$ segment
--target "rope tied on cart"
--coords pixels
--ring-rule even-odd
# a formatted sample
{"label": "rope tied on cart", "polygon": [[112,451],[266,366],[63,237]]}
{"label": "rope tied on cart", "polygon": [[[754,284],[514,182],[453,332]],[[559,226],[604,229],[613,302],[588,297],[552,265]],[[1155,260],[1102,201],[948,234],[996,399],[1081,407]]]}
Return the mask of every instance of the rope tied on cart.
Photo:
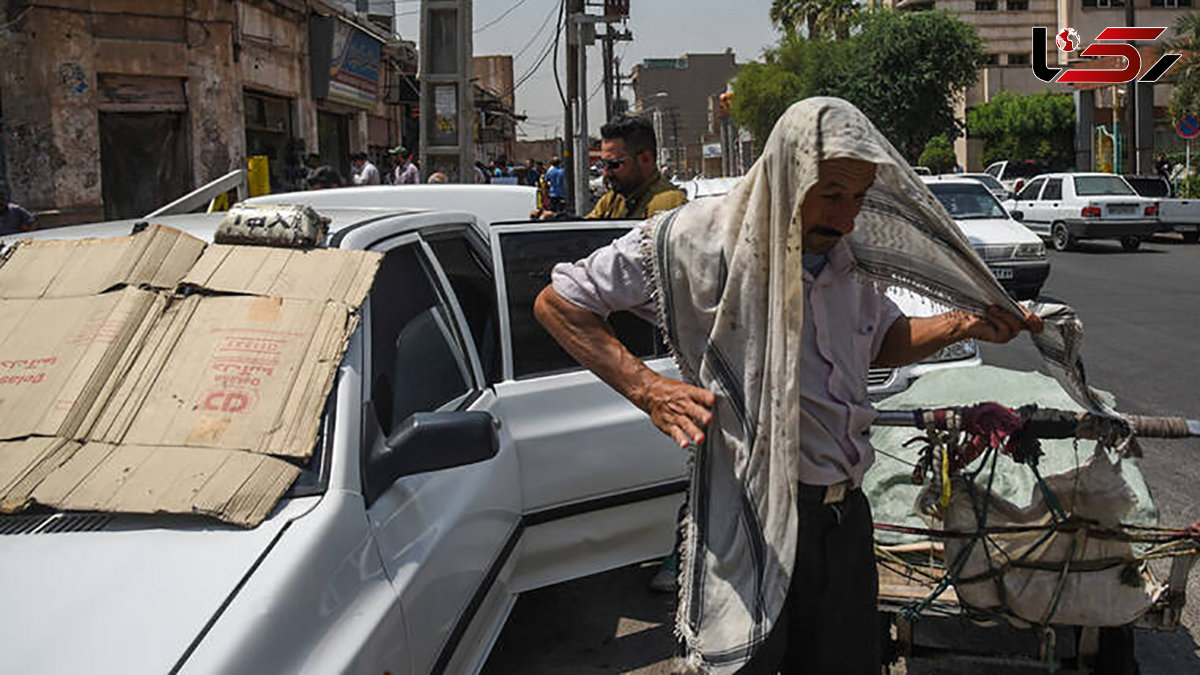
{"label": "rope tied on cart", "polygon": [[[921,444],[912,476],[913,484],[923,484],[927,476],[933,477],[933,492],[943,512],[949,506],[951,477],[965,492],[972,519],[970,525],[959,516],[957,526],[940,529],[916,528],[876,523],[875,528],[947,542],[936,546],[943,559],[923,562],[876,547],[880,565],[931,588],[926,596],[903,607],[900,614],[912,621],[929,612],[945,611],[936,600],[952,587],[957,587],[959,611],[969,616],[989,620],[1001,619],[1046,627],[1055,621],[1070,575],[1100,573],[1116,569],[1122,586],[1142,587],[1148,561],[1167,558],[1200,559],[1200,522],[1185,528],[1142,527],[1116,522],[1103,523],[1078,514],[1078,497],[1072,497],[1070,512],[1064,508],[1054,491],[1064,489],[1059,478],[1054,490],[1037,469],[1043,453],[1041,439],[1093,438],[1103,448],[1123,454],[1138,454],[1135,436],[1178,438],[1200,435],[1200,424],[1183,419],[1130,416],[1100,416],[1028,405],[1014,409],[991,402],[956,408],[880,412],[879,425],[915,427],[923,433],[902,445]],[[1001,453],[1030,468],[1043,499],[1048,521],[1015,526],[988,524],[997,459]],[[1007,573],[1050,572],[1056,577],[1043,609],[1033,617],[1015,614],[1004,580]],[[966,605],[961,588],[982,583],[994,587],[995,598],[984,606]],[[1085,553],[1097,541],[1119,541],[1138,546],[1138,550],[1105,554]],[[1026,543],[1013,549],[1012,538],[1024,535]],[[985,485],[975,480],[990,467]],[[1047,557],[1045,553],[1058,545],[1058,553]],[[969,566],[970,558],[976,558],[973,571]]]}

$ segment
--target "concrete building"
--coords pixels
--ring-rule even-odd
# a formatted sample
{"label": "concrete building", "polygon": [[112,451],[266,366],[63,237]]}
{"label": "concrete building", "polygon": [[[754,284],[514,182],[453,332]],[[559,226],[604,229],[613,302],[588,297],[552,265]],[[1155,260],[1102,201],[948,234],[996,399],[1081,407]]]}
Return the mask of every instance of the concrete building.
{"label": "concrete building", "polygon": [[476,87],[474,100],[477,113],[477,142],[475,156],[477,160],[487,163],[503,157],[507,160],[514,160],[518,121],[525,118],[514,113],[515,99],[513,59],[512,55],[474,56],[474,68]]}
{"label": "concrete building", "polygon": [[739,69],[732,49],[719,54],[686,54],[680,58],[647,59],[633,68],[634,112],[651,118],[655,126],[659,149],[659,165],[668,167],[668,174],[689,175],[704,174],[704,147],[707,139],[711,149],[714,134],[718,132],[711,113],[711,98],[725,92]]}
{"label": "concrete building", "polygon": [[69,0],[52,5],[0,0],[0,57],[7,65],[0,74],[0,180],[9,185],[15,200],[37,213],[42,227],[139,216],[237,168],[245,167],[248,155],[268,156],[273,190],[298,188],[305,154],[313,152],[346,174],[350,151],[382,151],[408,137],[402,74],[415,71],[415,51],[373,22],[316,0],[195,0],[185,3],[140,3],[129,0]]}
{"label": "concrete building", "polygon": [[[1057,48],[1053,36],[1064,27],[1074,27],[1086,46],[1106,27],[1126,25],[1124,0],[884,0],[884,5],[900,10],[941,9],[976,27],[990,62],[981,71],[978,83],[966,92],[959,104],[958,118],[965,119],[966,110],[989,101],[1000,91],[1024,94],[1051,92],[1073,94],[1078,90],[1085,92],[1077,98],[1077,118],[1090,128],[1080,130],[1077,145],[1077,170],[1108,170],[1112,162],[1097,161],[1111,152],[1111,146],[1103,147],[1108,136],[1093,127],[1107,125],[1109,134],[1114,116],[1113,91],[1092,92],[1095,88],[1045,83],[1034,76],[1031,65],[1032,26],[1046,26],[1048,37],[1046,45],[1047,63],[1052,67],[1074,67],[1088,62],[1076,51],[1069,53]],[[1153,86],[1143,102],[1143,134],[1138,153],[1144,158],[1171,146],[1173,133],[1166,108],[1170,93],[1169,83]],[[1127,0],[1134,3],[1135,25],[1172,27],[1180,13],[1192,11],[1193,0]],[[968,138],[957,139],[955,149],[960,162],[969,172],[982,169],[982,141]],[[1133,171],[1133,153],[1123,153],[1126,171]],[[1118,94],[1117,116],[1119,125],[1126,94]],[[1143,73],[1158,56],[1143,58]],[[1171,27],[1160,41],[1173,38],[1175,33]],[[1129,91],[1123,84],[1118,90]]]}

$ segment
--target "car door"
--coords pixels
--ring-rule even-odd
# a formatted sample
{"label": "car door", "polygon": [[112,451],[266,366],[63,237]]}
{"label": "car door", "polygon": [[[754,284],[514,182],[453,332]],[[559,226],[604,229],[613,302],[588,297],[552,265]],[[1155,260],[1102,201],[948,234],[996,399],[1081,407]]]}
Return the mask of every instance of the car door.
{"label": "car door", "polygon": [[1047,177],[1045,184],[1035,202],[1036,221],[1049,224],[1060,220],[1066,215],[1062,197],[1063,181],[1062,177]]}
{"label": "car door", "polygon": [[[646,415],[573,360],[534,319],[532,308],[535,297],[549,282],[549,271],[555,263],[580,259],[628,231],[631,221],[591,221],[584,223],[551,223],[493,226],[491,232],[496,271],[504,356],[502,381],[496,385],[496,393],[520,457],[523,522],[527,527],[514,584],[522,588],[538,587],[669,553],[685,486],[686,453],[656,429]],[[617,312],[608,320],[616,336],[652,369],[679,377],[654,327],[626,312]]]}
{"label": "car door", "polygon": [[1049,221],[1045,220],[1045,214],[1039,211],[1039,198],[1041,190],[1045,183],[1045,178],[1037,178],[1024,187],[1015,197],[1016,210],[1023,212],[1023,219],[1027,227],[1038,233],[1049,233]]}
{"label": "car door", "polygon": [[[517,535],[520,501],[517,459],[507,430],[500,424],[498,453],[486,461],[396,478],[368,506],[368,516],[385,568],[399,597],[408,625],[412,673],[423,673],[478,669],[513,600],[505,582],[509,574],[506,550]],[[386,252],[364,315],[365,355],[363,437],[364,459],[414,412],[485,411],[495,414],[496,395],[485,386],[476,352],[459,305],[429,247],[414,234],[387,240],[374,248]],[[364,485],[372,484],[372,463],[363,461]]]}

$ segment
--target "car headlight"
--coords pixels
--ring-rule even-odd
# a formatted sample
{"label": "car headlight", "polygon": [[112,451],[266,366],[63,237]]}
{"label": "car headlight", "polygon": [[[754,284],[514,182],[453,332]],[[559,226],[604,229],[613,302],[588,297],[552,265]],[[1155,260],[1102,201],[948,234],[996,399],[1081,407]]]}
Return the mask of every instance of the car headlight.
{"label": "car headlight", "polygon": [[940,350],[929,357],[925,358],[922,362],[929,363],[936,363],[960,360],[971,358],[975,356],[977,352],[977,347],[974,339],[968,339],[950,345]]}
{"label": "car headlight", "polygon": [[1041,242],[1019,244],[1016,250],[1015,257],[1019,259],[1040,259],[1046,257],[1045,245]]}

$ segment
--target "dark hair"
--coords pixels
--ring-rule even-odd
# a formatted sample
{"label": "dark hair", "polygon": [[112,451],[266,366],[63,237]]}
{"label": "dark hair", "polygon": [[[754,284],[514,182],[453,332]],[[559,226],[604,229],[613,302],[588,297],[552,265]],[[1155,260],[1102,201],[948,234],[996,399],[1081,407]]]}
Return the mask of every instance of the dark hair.
{"label": "dark hair", "polygon": [[339,187],[342,185],[342,179],[339,173],[332,167],[328,165],[323,165],[313,170],[312,176],[309,178],[308,183],[310,187],[326,186]]}
{"label": "dark hair", "polygon": [[616,119],[606,124],[601,127],[601,135],[604,140],[622,140],[630,153],[635,156],[643,151],[648,151],[655,155],[657,154],[657,146],[655,134],[650,121],[644,118],[635,116],[625,116]]}
{"label": "dark hair", "polygon": [[351,155],[351,161],[363,160],[367,160],[369,158],[365,152],[356,152]]}
{"label": "dark hair", "polygon": [[559,157],[555,156],[550,161],[551,165],[557,167],[561,165],[561,160]]}

